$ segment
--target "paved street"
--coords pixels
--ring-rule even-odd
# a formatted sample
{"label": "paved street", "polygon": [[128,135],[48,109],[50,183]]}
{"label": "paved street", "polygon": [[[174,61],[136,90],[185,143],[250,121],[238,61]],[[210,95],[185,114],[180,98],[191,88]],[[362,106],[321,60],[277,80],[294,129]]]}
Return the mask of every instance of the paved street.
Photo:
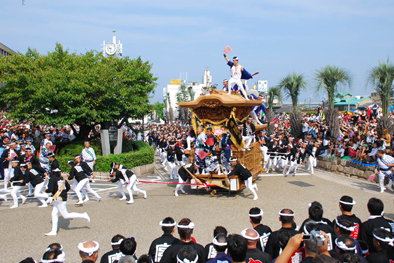
{"label": "paved street", "polygon": [[[275,174],[263,174],[256,182],[259,188],[257,201],[252,201],[252,194],[245,190],[235,195],[230,196],[226,193],[217,194],[213,196],[201,190],[198,196],[195,191],[186,186],[188,195],[181,195],[177,199],[173,194],[175,185],[155,184],[138,184],[140,188],[148,191],[148,199],[143,199],[142,195],[135,196],[135,204],[127,205],[125,201],[119,201],[120,195],[117,189],[117,184],[113,184],[103,181],[98,181],[92,185],[104,199],[100,203],[93,199],[79,208],[74,205],[76,201],[75,195],[71,194],[68,203],[68,212],[88,212],[91,218],[90,224],[82,219],[66,220],[60,217],[58,236],[54,237],[47,237],[43,234],[51,230],[51,207],[45,208],[38,208],[39,202],[35,199],[29,199],[26,204],[12,210],[8,208],[12,203],[12,198],[7,202],[0,201],[2,237],[0,243],[1,262],[16,262],[30,255],[38,261],[49,243],[59,242],[64,246],[67,262],[79,262],[77,246],[79,242],[87,240],[97,240],[100,244],[100,256],[110,249],[110,240],[112,236],[119,233],[129,237],[134,236],[138,242],[137,255],[147,253],[151,241],[162,233],[158,224],[165,216],[172,216],[178,221],[183,217],[189,217],[196,225],[194,235],[198,242],[204,245],[211,242],[213,228],[218,225],[224,225],[230,233],[239,233],[242,229],[249,227],[248,210],[255,205],[265,210],[263,222],[275,230],[280,227],[278,220],[278,211],[283,208],[292,208],[296,215],[296,221],[299,225],[307,216],[308,203],[317,200],[323,204],[325,217],[332,219],[339,214],[338,200],[343,194],[351,195],[357,203],[354,209],[355,214],[363,220],[367,219],[368,215],[366,204],[370,197],[379,197],[384,201],[386,214],[389,218],[394,219],[393,198],[393,193],[378,193],[378,185],[369,182],[333,174],[318,169],[314,175],[310,175],[302,168],[298,175],[285,177]],[[168,176],[156,162],[158,170],[156,174],[139,180],[168,181]]]}

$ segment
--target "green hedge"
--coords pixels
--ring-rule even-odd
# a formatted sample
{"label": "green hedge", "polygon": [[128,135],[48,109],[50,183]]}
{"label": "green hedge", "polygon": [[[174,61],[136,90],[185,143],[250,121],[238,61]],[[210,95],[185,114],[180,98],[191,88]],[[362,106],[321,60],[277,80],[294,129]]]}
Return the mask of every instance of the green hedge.
{"label": "green hedge", "polygon": [[[72,141],[70,142],[55,142],[56,147],[59,148],[59,152],[57,148],[56,151],[57,152],[59,156],[74,156],[80,154],[84,148],[84,141]],[[102,155],[102,150],[101,143],[96,141],[89,141],[91,147],[95,150],[96,156],[98,156]]]}
{"label": "green hedge", "polygon": [[[116,155],[112,154],[108,156],[97,156],[96,164],[94,170],[102,172],[109,172],[111,168],[111,163],[114,162],[122,164],[126,167],[130,169],[139,166],[153,163],[155,150],[146,143],[141,141],[134,142],[129,140],[128,146],[133,148],[134,151],[129,152]],[[67,164],[67,161],[74,159],[74,155],[70,156],[57,156],[56,158],[59,162],[61,170],[64,172],[69,172],[70,169]]]}
{"label": "green hedge", "polygon": [[317,113],[317,111],[309,111],[305,114],[307,115],[311,115],[312,114],[316,115]]}

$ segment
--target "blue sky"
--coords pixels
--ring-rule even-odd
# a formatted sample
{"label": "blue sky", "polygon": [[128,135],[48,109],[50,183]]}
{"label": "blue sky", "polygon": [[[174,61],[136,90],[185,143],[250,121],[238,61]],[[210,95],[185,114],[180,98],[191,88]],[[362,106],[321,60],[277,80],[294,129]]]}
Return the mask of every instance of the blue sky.
{"label": "blue sky", "polygon": [[277,85],[279,81],[289,73],[295,72],[304,75],[308,83],[308,89],[302,92],[300,99],[301,103],[312,96],[312,101],[320,101],[324,94],[314,92],[315,87],[314,74],[316,70],[329,64],[347,69],[353,77],[353,85],[349,91],[355,95],[367,95],[372,91],[372,87],[366,87],[367,74],[372,67],[392,56],[394,44],[394,1],[381,0],[377,1],[302,0],[242,1],[221,0],[177,1],[173,0],[155,1],[114,0],[110,1],[94,0],[25,0],[26,5],[22,5],[22,0],[2,0],[0,12],[0,42],[14,50],[25,53],[28,47],[36,48],[42,54],[54,49],[56,41],[60,43],[72,52],[83,53],[88,50],[100,50],[103,40],[111,42],[113,29],[123,44],[124,55],[133,58],[139,56],[153,64],[153,74],[159,78],[156,92],[151,101],[162,101],[162,89],[174,78],[179,78],[180,72],[187,72],[189,81],[201,81],[204,70],[209,67],[214,83],[221,85],[222,80],[229,77],[229,70],[222,55],[225,46],[230,45],[234,50],[229,56],[238,55],[240,62],[249,72],[261,72],[253,80],[248,82],[250,86],[260,79],[267,79],[270,86]]}

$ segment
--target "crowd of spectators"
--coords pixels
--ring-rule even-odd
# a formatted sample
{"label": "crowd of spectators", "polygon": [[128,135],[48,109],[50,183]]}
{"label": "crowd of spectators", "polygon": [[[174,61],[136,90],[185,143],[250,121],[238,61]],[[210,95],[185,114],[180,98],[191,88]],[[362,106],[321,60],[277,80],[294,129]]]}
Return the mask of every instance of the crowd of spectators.
{"label": "crowd of spectators", "polygon": [[[104,263],[123,263],[127,262],[136,263],[223,263],[241,262],[250,263],[257,262],[261,263],[306,262],[352,262],[386,263],[394,259],[394,239],[392,233],[394,229],[394,222],[384,217],[384,204],[380,199],[372,198],[368,201],[367,206],[370,216],[363,222],[351,212],[356,202],[349,196],[342,196],[339,201],[339,207],[341,214],[332,221],[323,216],[323,206],[317,201],[310,203],[308,210],[309,216],[303,221],[301,226],[295,224],[295,211],[286,208],[279,211],[280,228],[274,231],[268,226],[262,223],[264,212],[258,207],[251,208],[249,212],[249,220],[250,226],[246,228],[239,234],[228,235],[226,228],[220,225],[214,228],[212,242],[203,246],[193,237],[193,231],[195,227],[201,227],[187,218],[182,219],[177,223],[172,217],[167,217],[160,222],[163,235],[153,240],[149,248],[137,248],[138,237],[129,238],[119,234],[115,235],[111,240],[112,251],[101,252],[99,243],[95,241],[86,241],[78,244],[79,255],[83,263],[99,262]],[[53,243],[48,246],[40,262],[69,262],[61,244]],[[35,262],[32,258],[26,258],[22,263]],[[174,237],[174,233],[177,228],[178,238]],[[141,250],[148,253],[139,256]],[[247,222],[243,223],[247,227]]]}

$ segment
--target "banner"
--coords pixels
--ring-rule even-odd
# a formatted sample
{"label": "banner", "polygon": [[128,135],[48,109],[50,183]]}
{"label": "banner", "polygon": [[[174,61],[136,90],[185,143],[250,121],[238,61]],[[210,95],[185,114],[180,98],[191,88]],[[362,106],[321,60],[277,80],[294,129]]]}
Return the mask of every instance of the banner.
{"label": "banner", "polygon": [[197,127],[199,126],[203,126],[203,124],[199,119],[193,111],[192,117],[191,119],[193,128],[197,136]]}
{"label": "banner", "polygon": [[181,79],[171,79],[170,84],[173,85],[180,85],[181,83]]}
{"label": "banner", "polygon": [[239,149],[244,147],[244,142],[240,133],[238,129],[237,123],[234,117],[235,116],[231,116],[227,123],[226,127],[229,132],[231,135],[231,140],[235,147],[236,147]]}

